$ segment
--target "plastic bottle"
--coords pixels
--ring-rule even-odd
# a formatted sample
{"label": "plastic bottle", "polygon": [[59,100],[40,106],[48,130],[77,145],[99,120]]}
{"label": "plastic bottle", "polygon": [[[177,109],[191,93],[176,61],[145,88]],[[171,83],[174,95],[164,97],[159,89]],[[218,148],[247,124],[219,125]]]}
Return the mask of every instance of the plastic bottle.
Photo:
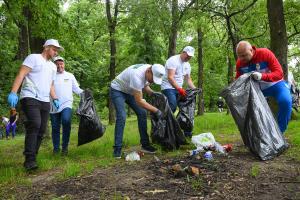
{"label": "plastic bottle", "polygon": [[138,153],[134,151],[135,152],[132,152],[126,155],[125,160],[128,161],[140,161],[140,155]]}
{"label": "plastic bottle", "polygon": [[216,151],[221,153],[224,154],[225,154],[225,150],[223,145],[222,147],[218,142],[215,142],[215,149]]}
{"label": "plastic bottle", "polygon": [[189,151],[190,156],[193,156],[199,154],[202,150],[203,152],[203,148],[199,148]]}
{"label": "plastic bottle", "polygon": [[207,151],[206,153],[205,151],[204,158],[207,160],[212,160],[213,159],[212,152],[211,151]]}

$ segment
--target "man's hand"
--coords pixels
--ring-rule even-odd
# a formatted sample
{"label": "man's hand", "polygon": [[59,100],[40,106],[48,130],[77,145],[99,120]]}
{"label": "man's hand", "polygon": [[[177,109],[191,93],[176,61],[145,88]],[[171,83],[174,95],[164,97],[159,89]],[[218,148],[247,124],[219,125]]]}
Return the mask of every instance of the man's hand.
{"label": "man's hand", "polygon": [[262,77],[262,73],[258,72],[254,72],[252,75],[252,76],[254,79],[259,81],[259,79],[260,81]]}
{"label": "man's hand", "polygon": [[18,102],[18,97],[16,93],[14,92],[10,92],[10,94],[8,96],[8,102],[11,108],[15,108]]}
{"label": "man's hand", "polygon": [[163,116],[162,112],[158,109],[155,113],[153,113],[155,118],[157,119],[155,120],[160,120]]}
{"label": "man's hand", "polygon": [[182,88],[177,88],[177,90],[180,96],[185,97],[186,97],[186,91]]}
{"label": "man's hand", "polygon": [[53,102],[53,103],[57,110],[59,109],[60,105],[60,103],[58,99],[54,99]]}

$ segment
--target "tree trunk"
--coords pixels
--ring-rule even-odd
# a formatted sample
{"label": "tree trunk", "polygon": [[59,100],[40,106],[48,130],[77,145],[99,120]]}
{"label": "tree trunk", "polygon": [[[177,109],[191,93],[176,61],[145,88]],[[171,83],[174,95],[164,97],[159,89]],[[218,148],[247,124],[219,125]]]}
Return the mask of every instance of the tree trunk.
{"label": "tree trunk", "polygon": [[232,83],[234,80],[234,66],[232,64],[231,59],[229,53],[229,51],[227,57],[228,72],[227,81],[228,79],[228,84]]}
{"label": "tree trunk", "polygon": [[287,58],[287,53],[288,45],[286,29],[283,7],[283,1],[281,0],[267,0],[268,20],[269,18],[270,36],[271,38],[270,47],[273,52],[278,59],[283,69],[285,80],[287,80],[288,73]]}
{"label": "tree trunk", "polygon": [[24,20],[19,21],[17,24],[17,25],[19,29],[19,37],[18,35],[19,46],[17,54],[17,59],[19,60],[23,60],[28,56],[29,52],[29,38],[28,23],[28,19],[29,9],[27,6],[23,8],[23,12]]}
{"label": "tree trunk", "polygon": [[[108,27],[110,38],[110,58],[109,77],[109,81],[111,81],[115,78],[116,60],[116,43],[115,36],[117,21],[118,10],[119,2],[121,1],[117,0],[115,3],[114,12],[114,17],[111,16],[110,1],[111,0],[106,0],[106,11],[108,23]],[[109,96],[108,98],[109,110],[109,124],[111,124],[115,122],[115,117],[114,108],[111,100]]]}
{"label": "tree trunk", "polygon": [[226,19],[226,23],[227,27],[228,35],[232,45],[232,49],[234,56],[235,60],[237,60],[237,55],[235,50],[237,43],[237,41],[231,27],[230,19],[228,16]]}
{"label": "tree trunk", "polygon": [[198,85],[197,85],[202,91],[199,95],[198,106],[198,110],[197,115],[203,115],[204,113],[204,107],[203,82],[203,74],[204,70],[203,61],[203,49],[202,45],[203,37],[203,33],[201,29],[199,28],[197,29],[198,39]]}
{"label": "tree trunk", "polygon": [[168,58],[176,54],[176,42],[177,38],[178,20],[178,0],[172,0],[172,20],[171,31],[169,37],[169,43],[168,54]]}

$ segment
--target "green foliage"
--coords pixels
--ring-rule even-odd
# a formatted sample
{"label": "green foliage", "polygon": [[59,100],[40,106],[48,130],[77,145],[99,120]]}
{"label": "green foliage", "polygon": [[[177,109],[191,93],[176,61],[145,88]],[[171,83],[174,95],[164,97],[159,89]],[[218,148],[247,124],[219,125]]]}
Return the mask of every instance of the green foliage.
{"label": "green foliage", "polygon": [[254,179],[255,178],[259,175],[260,171],[260,168],[258,164],[256,163],[254,163],[251,168],[250,171],[250,177],[251,175]]}
{"label": "green foliage", "polygon": [[[90,88],[93,92],[96,102],[98,111],[103,113],[105,119],[107,113],[106,109],[108,100],[110,51],[109,46],[109,35],[104,1],[83,0],[79,1],[67,1],[70,5],[68,9],[63,9],[65,1],[57,0],[40,1],[36,0],[22,0],[18,1],[8,1],[8,6],[4,3],[0,4],[0,42],[1,46],[0,53],[0,113],[5,113],[7,109],[6,99],[19,68],[23,60],[17,60],[17,53],[20,46],[18,38],[21,24],[28,25],[29,43],[31,45],[33,39],[45,40],[49,38],[57,38],[66,51],[59,53],[66,59],[66,70],[74,74],[83,89]],[[201,29],[202,35],[204,73],[203,88],[205,111],[212,111],[216,109],[215,102],[220,92],[228,83],[228,61],[231,60],[231,65],[234,69],[235,62],[233,54],[234,48],[230,39],[225,15],[237,13],[251,3],[251,1],[243,0],[226,1],[222,0],[215,1],[199,1],[199,7],[194,4],[187,10],[188,1],[179,1],[179,7],[178,16],[182,16],[178,25],[178,35],[176,43],[176,52],[179,53],[185,45],[190,45],[196,48],[196,55],[190,62],[192,66],[192,78],[195,83],[199,81],[198,68],[198,57],[197,53],[198,42],[197,29]],[[116,57],[116,75],[130,65],[138,63],[159,63],[164,64],[167,58],[168,45],[172,22],[171,5],[173,1],[155,0],[121,0],[115,35],[117,52]],[[259,47],[268,47],[270,42],[266,4],[266,0],[259,0],[251,8],[230,17],[231,29],[236,40],[246,39]],[[297,60],[300,54],[299,47],[299,11],[300,3],[296,0],[285,0],[284,5],[287,28],[289,39],[289,49],[290,60]],[[293,70],[296,81],[300,81],[299,64]],[[30,15],[26,17],[26,8]],[[174,22],[179,22],[177,17]],[[157,85],[155,89],[160,90]]]}
{"label": "green foliage", "polygon": [[199,191],[200,189],[200,191],[202,190],[204,185],[203,179],[200,175],[200,177],[196,177],[192,178],[190,182],[191,182],[191,185],[194,190]]}

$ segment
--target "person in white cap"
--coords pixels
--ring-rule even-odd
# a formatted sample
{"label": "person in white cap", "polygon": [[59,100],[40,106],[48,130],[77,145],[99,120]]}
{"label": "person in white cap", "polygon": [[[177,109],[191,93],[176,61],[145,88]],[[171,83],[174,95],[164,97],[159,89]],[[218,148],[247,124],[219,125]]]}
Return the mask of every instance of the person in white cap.
{"label": "person in white cap", "polygon": [[65,65],[64,60],[61,56],[56,56],[53,60],[57,67],[57,71],[56,78],[54,81],[54,86],[56,94],[61,104],[58,110],[53,103],[50,110],[50,118],[52,127],[52,131],[53,153],[55,154],[60,152],[60,128],[62,124],[62,147],[61,151],[62,155],[68,155],[68,147],[70,135],[71,128],[72,110],[73,96],[73,92],[79,95],[83,92],[73,74],[65,71]]}
{"label": "person in white cap", "polygon": [[[167,97],[169,104],[170,107],[173,113],[176,111],[177,106],[177,102],[180,96],[184,98],[186,96],[186,92],[183,86],[184,80],[185,80],[189,88],[194,89],[195,87],[191,78],[191,67],[188,61],[194,56],[195,49],[194,48],[190,46],[186,46],[180,54],[170,57],[166,62],[165,67],[166,73],[163,79],[161,86],[162,93]],[[185,132],[185,136],[190,137],[192,136],[192,132]]]}
{"label": "person in white cap", "polygon": [[45,42],[43,50],[41,54],[31,54],[27,56],[20,68],[19,72],[15,79],[10,93],[8,96],[8,102],[11,108],[17,107],[18,99],[17,92],[21,85],[20,97],[22,108],[26,117],[25,126],[26,131],[25,138],[24,152],[25,158],[24,166],[26,170],[32,170],[37,168],[36,157],[46,129],[50,108],[50,95],[54,102],[55,106],[59,109],[59,102],[55,93],[53,82],[56,76],[56,65],[50,60],[57,55],[59,50],[64,50],[59,44],[57,40],[50,39]]}
{"label": "person in white cap", "polygon": [[143,91],[152,96],[153,92],[149,85],[153,83],[160,85],[162,81],[162,77],[165,75],[165,70],[163,66],[159,64],[155,64],[151,65],[147,64],[137,64],[131,66],[127,68],[122,72],[111,82],[110,93],[110,97],[113,103],[116,110],[116,121],[114,135],[115,133],[114,145],[114,149],[113,156],[116,158],[121,158],[122,143],[123,137],[124,128],[126,119],[126,115],[125,104],[126,103],[133,109],[137,116],[138,120],[138,124],[140,136],[140,142],[142,146],[142,151],[146,153],[155,153],[156,149],[151,145],[149,141],[149,137],[147,133],[147,114],[146,110],[151,111],[158,120],[162,117],[162,112],[158,109],[145,101],[143,98]]}

